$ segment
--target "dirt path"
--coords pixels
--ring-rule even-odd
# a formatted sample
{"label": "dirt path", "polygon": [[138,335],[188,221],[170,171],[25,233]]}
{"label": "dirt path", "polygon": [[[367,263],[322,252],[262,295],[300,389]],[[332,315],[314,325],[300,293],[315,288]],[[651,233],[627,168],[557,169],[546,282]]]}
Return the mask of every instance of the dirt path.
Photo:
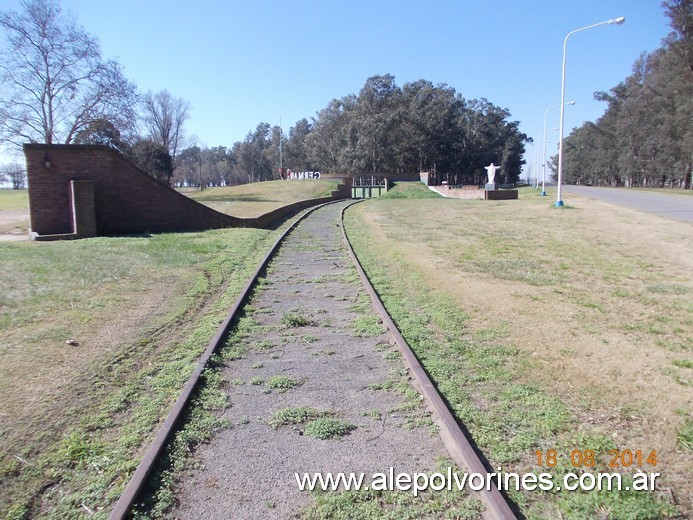
{"label": "dirt path", "polygon": [[29,226],[29,213],[27,209],[16,209],[14,210],[4,210],[0,211],[0,241],[4,241],[29,240],[28,230]]}
{"label": "dirt path", "polygon": [[[314,501],[310,493],[299,491],[294,472],[387,472],[391,466],[398,472],[435,471],[438,458],[448,456],[438,436],[430,433],[426,413],[417,398],[407,398],[399,391],[376,389],[376,385],[407,379],[401,360],[377,322],[342,242],[338,216],[344,202],[316,210],[290,235],[271,264],[265,280],[255,292],[248,315],[256,322],[237,347],[244,349],[243,358],[227,363],[222,372],[229,384],[230,406],[223,415],[233,426],[217,434],[210,443],[198,449],[196,456],[203,468],[187,472],[177,491],[178,508],[171,513],[172,518],[288,518]],[[274,428],[267,423],[278,410],[289,407],[308,407],[333,413],[333,417],[357,427],[349,434],[338,439],[321,440],[310,435],[305,423]],[[295,379],[300,385],[282,392],[267,385],[276,376]],[[411,429],[414,420],[424,424]]]}

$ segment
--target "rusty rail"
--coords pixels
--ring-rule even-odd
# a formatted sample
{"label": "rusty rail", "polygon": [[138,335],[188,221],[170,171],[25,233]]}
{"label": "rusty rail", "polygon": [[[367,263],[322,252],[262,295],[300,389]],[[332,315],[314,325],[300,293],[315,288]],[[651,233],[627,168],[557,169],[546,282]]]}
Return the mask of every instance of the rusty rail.
{"label": "rusty rail", "polygon": [[121,520],[125,518],[139,495],[158,458],[174,430],[188,403],[210,358],[217,350],[227,336],[238,311],[243,306],[256,282],[288,234],[305,218],[314,211],[333,202],[328,202],[311,208],[293,222],[275,242],[249,279],[246,285],[237,298],[225,319],[218,328],[214,336],[199,359],[192,374],[159,430],[151,445],[147,450],[110,515],[108,520]]}
{"label": "rusty rail", "polygon": [[[305,218],[314,211],[333,202],[329,202],[311,208],[293,222],[281,236],[277,239],[251,276],[224,320],[198,361],[192,374],[159,430],[110,515],[108,520],[121,520],[126,518],[142,490],[160,455],[174,430],[198,383],[202,373],[212,355],[226,338],[237,313],[245,303],[258,278],[263,272],[285,238]],[[343,224],[344,212],[351,204],[342,208],[340,219],[342,235],[349,253],[375,308],[402,354],[422,394],[428,403],[440,428],[439,433],[450,455],[456,464],[470,472],[483,473],[487,470],[422,366],[390,317],[362,267],[350,244]],[[486,506],[485,518],[497,520],[514,520],[516,516],[501,493],[494,487],[487,491],[480,491],[477,495]]]}
{"label": "rusty rail", "polygon": [[[391,318],[366,274],[348,239],[343,223],[345,209],[350,206],[345,206],[342,210],[340,219],[342,234],[348,251],[355,265],[361,279],[371,299],[372,303],[402,354],[411,374],[432,411],[439,427],[439,433],[442,440],[454,462],[459,466],[469,472],[484,474],[489,473],[469,440],[454,417],[425,370]],[[517,518],[505,498],[494,485],[477,493],[478,498],[483,501],[487,509],[483,517],[496,520],[511,520]]]}

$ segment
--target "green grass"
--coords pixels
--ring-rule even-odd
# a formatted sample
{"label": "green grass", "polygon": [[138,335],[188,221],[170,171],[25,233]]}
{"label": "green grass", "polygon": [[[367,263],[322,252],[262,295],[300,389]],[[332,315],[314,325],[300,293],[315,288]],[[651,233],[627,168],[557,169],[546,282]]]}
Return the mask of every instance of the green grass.
{"label": "green grass", "polygon": [[224,381],[217,370],[221,359],[219,356],[213,356],[202,374],[201,378],[182,419],[182,424],[174,433],[173,438],[165,447],[164,452],[147,481],[143,491],[141,501],[135,504],[131,513],[133,518],[162,518],[174,503],[174,493],[173,488],[176,481],[176,475],[194,465],[191,455],[195,447],[210,438],[216,430],[232,427],[228,421],[219,418],[219,414],[228,406],[228,396],[224,388]]}
{"label": "green grass", "polygon": [[292,309],[282,316],[282,322],[285,326],[290,328],[303,327],[314,325],[315,323],[310,313],[306,311],[298,309]]}
{"label": "green grass", "polygon": [[677,442],[680,447],[687,451],[693,451],[693,421],[687,419],[682,427],[677,434]]}
{"label": "green grass", "polygon": [[18,190],[0,189],[0,211],[11,210],[28,210],[29,205],[28,200],[28,190]]}
{"label": "green grass", "polygon": [[680,368],[684,368],[689,369],[693,368],[693,361],[688,359],[681,359],[683,360],[676,359],[678,360],[673,360],[672,363],[676,366]]}
{"label": "green grass", "polygon": [[[24,511],[32,517],[38,508],[55,518],[73,518],[85,512],[82,504],[94,511],[108,512],[137,465],[141,447],[151,441],[155,431],[194,368],[195,363],[276,233],[260,230],[238,229],[193,233],[155,235],[148,237],[99,238],[66,242],[9,242],[0,244],[0,327],[4,331],[0,340],[0,390],[12,428],[0,431],[0,515],[16,515]],[[203,438],[220,424],[205,414],[206,407],[225,406],[223,395],[215,392],[220,383],[208,381],[199,398],[205,402],[192,416],[185,443]],[[66,339],[77,339],[78,347],[65,345]]]}
{"label": "green grass", "polygon": [[382,199],[415,199],[438,198],[443,198],[441,195],[431,190],[425,185],[423,183],[414,181],[410,182],[397,182],[384,194],[378,197]]}
{"label": "green grass", "polygon": [[296,378],[285,376],[281,376],[277,375],[269,378],[265,381],[265,385],[270,388],[276,390],[282,391],[286,391],[294,388],[301,385],[304,382]]}
{"label": "green grass", "polygon": [[[547,318],[566,306],[572,313],[571,329],[578,323],[587,334],[602,334],[613,325],[612,303],[605,300],[604,287],[636,279],[633,293],[648,295],[640,270],[628,258],[630,244],[621,246],[622,259],[589,237],[595,228],[578,222],[585,217],[567,212],[556,218],[573,220],[556,226],[571,226],[570,241],[555,239],[552,229],[537,236],[537,225],[550,226],[540,199],[530,200],[525,189],[519,201],[484,204],[475,201],[425,200],[388,201],[382,197],[352,207],[346,213],[346,227],[357,254],[391,316],[456,415],[494,468],[502,465],[503,471],[541,471],[532,460],[533,451],[551,448],[567,453],[574,449],[596,449],[600,461],[608,460],[608,449],[616,445],[606,436],[610,426],[585,424],[582,417],[594,414],[605,397],[580,394],[576,402],[548,387],[552,366],[539,364],[531,354],[539,345],[529,344],[521,332],[545,326]],[[673,508],[658,493],[563,493],[511,493],[512,498],[528,518],[559,517],[586,518],[605,513],[614,518],[662,518],[672,514]],[[666,300],[658,303],[672,322],[656,323],[672,341],[682,341],[691,324],[679,308],[685,291],[680,289],[655,292]],[[561,345],[579,352],[583,345],[565,330]],[[507,303],[512,311],[482,307],[486,297],[497,307]],[[397,380],[390,380],[379,387],[393,388]],[[685,446],[687,435],[685,427],[679,435]],[[684,284],[673,279],[668,287]],[[480,287],[460,295],[461,289]],[[519,314],[523,306],[532,311]],[[626,427],[621,440],[631,432]],[[570,387],[573,395],[581,390]],[[632,383],[626,376],[623,385]]]}
{"label": "green grass", "polygon": [[283,408],[274,413],[273,417],[267,423],[275,429],[284,425],[300,424],[308,421],[331,416],[335,414],[333,412],[326,410],[319,410],[308,407],[286,407],[288,408]]}
{"label": "green grass", "polygon": [[379,317],[372,315],[370,316],[362,316],[355,319],[352,325],[352,329],[356,337],[371,337],[379,335],[384,332],[384,328]]}
{"label": "green grass", "polygon": [[255,217],[292,203],[309,199],[328,197],[337,188],[337,182],[332,180],[297,180],[295,181],[268,181],[229,187],[221,187],[209,188],[202,191],[196,190],[182,190],[184,194],[218,211],[238,217],[244,218]]}
{"label": "green grass", "polygon": [[305,434],[322,440],[337,439],[347,435],[351,432],[356,429],[356,426],[342,420],[330,417],[323,417],[311,420],[305,425],[304,432]]}

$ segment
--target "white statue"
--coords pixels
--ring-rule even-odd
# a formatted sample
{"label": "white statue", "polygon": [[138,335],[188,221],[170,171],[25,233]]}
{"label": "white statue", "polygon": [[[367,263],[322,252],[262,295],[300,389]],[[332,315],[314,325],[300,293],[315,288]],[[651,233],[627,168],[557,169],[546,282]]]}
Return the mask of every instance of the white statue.
{"label": "white statue", "polygon": [[500,168],[500,167],[494,165],[493,161],[489,166],[485,167],[483,167],[487,170],[488,180],[488,184],[494,184],[494,182],[496,170]]}

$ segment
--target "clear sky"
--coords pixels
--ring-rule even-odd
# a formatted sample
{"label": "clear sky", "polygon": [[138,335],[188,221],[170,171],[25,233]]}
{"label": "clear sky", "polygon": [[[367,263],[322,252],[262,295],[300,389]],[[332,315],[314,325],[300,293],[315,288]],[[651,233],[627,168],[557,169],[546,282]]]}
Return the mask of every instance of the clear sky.
{"label": "clear sky", "polygon": [[[115,58],[122,64],[126,76],[144,92],[164,90],[190,102],[191,109],[185,132],[206,146],[229,146],[243,138],[261,122],[281,124],[285,132],[301,118],[311,118],[332,99],[358,93],[369,76],[390,73],[399,85],[420,79],[449,84],[466,98],[483,98],[510,111],[512,120],[520,121],[520,129],[541,144],[545,108],[560,103],[562,42],[569,31],[620,16],[626,17],[625,25],[606,25],[575,34],[568,39],[566,97],[577,104],[566,108],[566,131],[604,114],[605,104],[593,100],[593,92],[611,89],[631,73],[632,65],[642,52],[657,49],[670,29],[659,0],[388,0],[312,0],[302,1],[280,0],[62,0],[63,9],[72,11],[88,33],[99,38],[104,58]],[[20,0],[0,0],[0,10],[18,9]],[[558,127],[559,109],[549,111],[549,127]],[[528,145],[526,160],[534,164],[534,146]],[[549,140],[557,141],[557,132],[549,131]]]}

